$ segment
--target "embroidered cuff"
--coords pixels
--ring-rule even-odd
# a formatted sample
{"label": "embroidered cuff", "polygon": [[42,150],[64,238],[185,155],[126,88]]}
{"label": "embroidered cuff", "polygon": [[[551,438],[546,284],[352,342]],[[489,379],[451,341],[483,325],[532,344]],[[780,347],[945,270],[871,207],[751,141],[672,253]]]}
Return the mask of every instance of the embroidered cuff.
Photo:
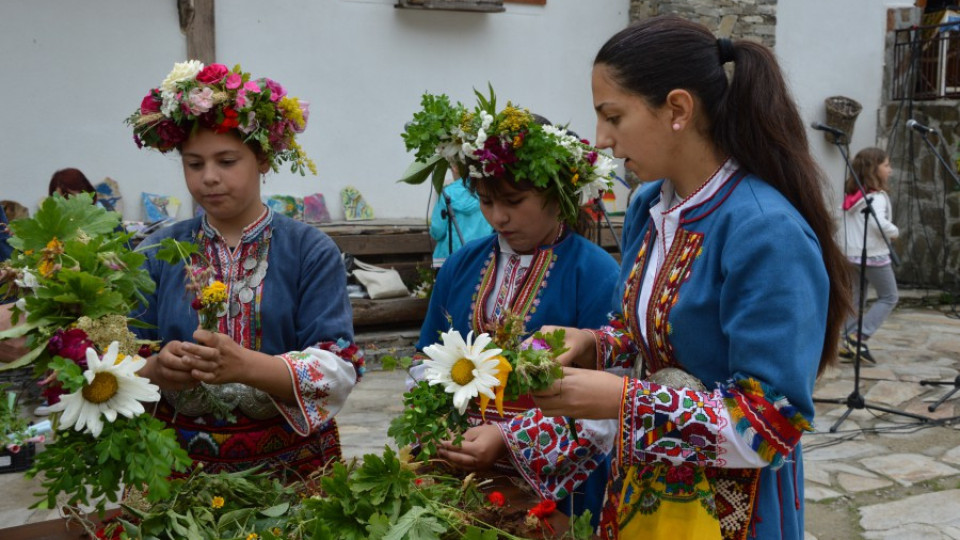
{"label": "embroidered cuff", "polygon": [[782,466],[785,458],[790,454],[799,442],[803,432],[812,429],[809,421],[781,394],[770,387],[754,379],[748,378],[739,378],[729,382],[722,392],[723,399],[737,432],[747,445],[774,468]]}

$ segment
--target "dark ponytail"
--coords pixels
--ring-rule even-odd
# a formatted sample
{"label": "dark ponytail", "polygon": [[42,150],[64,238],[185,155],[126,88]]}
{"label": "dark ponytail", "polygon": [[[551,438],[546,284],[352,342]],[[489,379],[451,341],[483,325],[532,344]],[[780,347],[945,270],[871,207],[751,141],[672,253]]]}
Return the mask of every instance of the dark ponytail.
{"label": "dark ponytail", "polygon": [[[744,169],[756,175],[781,192],[804,217],[818,238],[830,283],[826,332],[819,371],[835,359],[841,326],[850,309],[849,282],[845,259],[834,239],[834,222],[824,199],[827,181],[810,154],[805,130],[796,106],[789,93],[773,53],[763,45],[745,40],[731,41],[716,38],[706,27],[672,15],[643,19],[613,36],[599,51],[594,63],[606,66],[615,80],[625,91],[640,96],[652,107],[664,106],[668,92],[684,88],[699,99],[705,114],[705,122],[696,125],[723,153],[736,159]],[[733,76],[728,80],[724,65],[728,61],[734,62]]]}

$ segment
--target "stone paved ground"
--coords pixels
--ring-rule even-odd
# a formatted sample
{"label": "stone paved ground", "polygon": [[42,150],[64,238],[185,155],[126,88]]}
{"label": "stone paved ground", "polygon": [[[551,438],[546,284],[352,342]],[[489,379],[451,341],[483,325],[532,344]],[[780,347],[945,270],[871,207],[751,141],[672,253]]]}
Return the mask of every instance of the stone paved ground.
{"label": "stone paved ground", "polygon": [[[861,368],[860,394],[865,398],[866,408],[853,407],[850,416],[830,432],[843,413],[852,409],[845,404],[818,403],[817,432],[804,437],[806,516],[807,538],[821,540],[878,539],[960,539],[960,426],[950,419],[960,413],[960,391],[931,413],[927,407],[953,389],[960,369],[960,320],[946,316],[949,311],[909,307],[897,309],[869,343],[878,365]],[[854,391],[854,368],[847,362],[827,372],[817,385],[816,398],[847,398]],[[943,422],[926,422],[896,413],[905,412]],[[948,381],[950,386],[920,385],[922,380]],[[875,405],[895,412],[876,410]]]}
{"label": "stone paved ground", "polygon": [[[845,404],[819,403],[816,433],[805,435],[806,540],[895,539],[960,539],[960,430],[956,424],[935,424],[871,409],[857,409],[830,434],[829,429],[848,408]],[[943,311],[915,306],[897,309],[870,344],[879,365],[861,368],[860,392],[870,405],[941,419],[960,414],[960,392],[932,413],[926,411],[930,403],[954,387],[922,386],[918,382],[925,379],[953,381],[960,371],[960,320],[946,316]],[[399,412],[404,373],[372,371],[355,390],[343,411],[338,416],[344,453],[348,457],[382,452],[389,420]],[[0,474],[0,527],[49,519],[56,512],[28,510],[38,485],[16,473]],[[849,363],[830,369],[817,385],[816,397],[844,401],[854,389],[854,370]]]}

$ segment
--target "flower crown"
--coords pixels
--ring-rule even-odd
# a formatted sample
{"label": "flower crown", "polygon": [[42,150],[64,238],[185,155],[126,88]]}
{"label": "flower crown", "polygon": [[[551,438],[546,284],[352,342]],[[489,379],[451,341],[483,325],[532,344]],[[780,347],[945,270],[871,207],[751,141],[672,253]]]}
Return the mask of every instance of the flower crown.
{"label": "flower crown", "polygon": [[153,89],[143,98],[140,108],[125,121],[134,128],[134,139],[138,147],[149,146],[164,153],[176,148],[198,127],[206,127],[220,134],[236,130],[244,142],[257,142],[275,172],[281,162],[290,162],[292,172],[299,172],[302,176],[307,168],[316,175],[316,166],[295,140],[296,135],[305,130],[309,114],[309,103],[294,97],[288,97],[283,87],[277,82],[267,78],[254,79],[237,65],[231,70],[222,64],[205,65],[196,59],[176,64],[158,88]]}
{"label": "flower crown", "polygon": [[528,110],[515,107],[510,103],[501,111],[496,110],[496,97],[491,86],[489,99],[475,90],[479,104],[471,111],[460,103],[452,106],[447,95],[424,94],[421,102],[422,108],[407,125],[403,137],[408,151],[416,149],[416,161],[400,181],[419,184],[432,174],[434,186],[440,192],[447,168],[453,163],[459,172],[473,179],[510,177],[516,181],[527,180],[559,201],[562,220],[570,224],[576,224],[580,207],[612,187],[615,165],[613,160],[584,140],[576,138],[563,127],[539,124]]}

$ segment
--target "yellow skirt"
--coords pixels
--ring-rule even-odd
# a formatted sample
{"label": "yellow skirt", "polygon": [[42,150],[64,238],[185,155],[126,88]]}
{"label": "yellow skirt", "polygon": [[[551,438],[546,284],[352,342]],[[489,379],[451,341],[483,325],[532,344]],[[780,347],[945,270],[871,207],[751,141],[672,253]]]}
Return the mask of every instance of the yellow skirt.
{"label": "yellow skirt", "polygon": [[689,465],[675,466],[659,463],[629,466],[624,472],[617,513],[619,537],[624,539],[641,538],[645,540],[718,540],[722,539],[720,523],[717,516],[713,489],[705,474],[705,469]]}

